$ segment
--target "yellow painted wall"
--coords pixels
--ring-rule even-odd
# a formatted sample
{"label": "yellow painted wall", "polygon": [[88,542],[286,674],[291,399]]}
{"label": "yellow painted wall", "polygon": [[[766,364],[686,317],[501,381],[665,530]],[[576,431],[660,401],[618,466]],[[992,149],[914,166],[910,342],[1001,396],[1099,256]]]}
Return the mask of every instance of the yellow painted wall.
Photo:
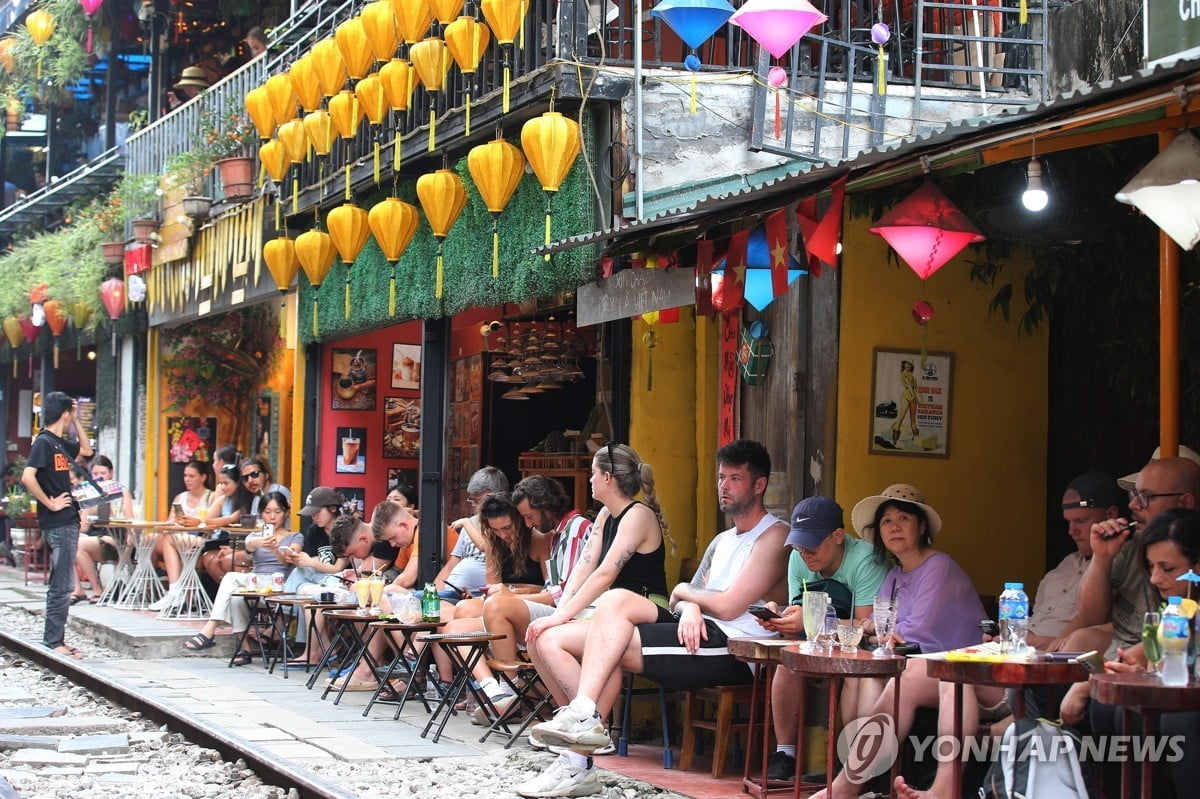
{"label": "yellow painted wall", "polygon": [[[1018,336],[1015,325],[998,314],[988,317],[988,304],[996,289],[969,281],[970,266],[961,258],[950,262],[928,280],[925,288],[909,267],[888,262],[884,240],[867,231],[868,219],[849,219],[844,235],[839,370],[836,498],[848,514],[857,501],[899,481],[916,485],[943,518],[944,528],[934,545],[952,555],[973,579],[978,593],[998,596],[1005,581],[1018,580],[1035,587],[1044,572],[1047,422],[1047,336],[1045,326],[1035,334]],[[867,454],[874,347],[920,350],[921,330],[910,316],[913,302],[923,297],[933,304],[936,316],[929,325],[928,349],[954,353],[950,415],[950,457],[944,458]],[[1006,265],[1005,276],[1020,287],[1026,270],[1017,258]]]}
{"label": "yellow painted wall", "polygon": [[[681,560],[701,553],[716,531],[716,519],[713,456],[716,446],[716,331],[711,319],[696,320],[691,308],[685,308],[678,323],[654,325],[658,343],[651,352],[642,339],[651,328],[641,321],[633,321],[633,347],[630,408],[630,444],[654,470],[656,491],[676,547],[673,553],[668,547],[667,584],[674,585]],[[652,388],[646,383],[652,373]]]}

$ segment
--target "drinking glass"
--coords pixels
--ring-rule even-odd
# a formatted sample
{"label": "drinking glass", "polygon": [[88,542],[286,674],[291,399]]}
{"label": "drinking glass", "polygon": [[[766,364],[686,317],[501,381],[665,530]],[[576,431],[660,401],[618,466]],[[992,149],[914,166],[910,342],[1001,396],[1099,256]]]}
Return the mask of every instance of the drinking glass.
{"label": "drinking glass", "polygon": [[354,590],[358,604],[358,615],[367,615],[371,591],[369,579],[361,578],[354,582]]}
{"label": "drinking glass", "polygon": [[823,628],[829,601],[829,596],[826,592],[805,591],[802,595],[802,609],[804,626],[810,642],[810,651],[816,648],[816,637],[810,631],[817,631],[818,635]]}
{"label": "drinking glass", "polygon": [[208,508],[201,505],[196,508],[196,516],[199,521],[199,528],[205,528]]}
{"label": "drinking glass", "polygon": [[132,504],[132,509],[133,519],[139,521],[144,519],[143,512],[143,504],[141,500],[135,500]]}
{"label": "drinking glass", "polygon": [[1151,611],[1144,614],[1142,630],[1142,642],[1145,656],[1147,660],[1147,673],[1153,675],[1160,675],[1164,657],[1164,653],[1158,635],[1161,618],[1160,613]]}
{"label": "drinking glass", "polygon": [[895,627],[896,613],[896,604],[888,598],[875,598],[873,605],[873,620],[879,645],[874,652],[874,657],[886,657],[894,654],[893,645],[891,637]]}
{"label": "drinking glass", "polygon": [[862,627],[852,621],[846,622],[839,622],[837,629],[837,637],[840,644],[841,652],[848,654],[853,654],[857,652],[858,645],[862,636]]}
{"label": "drinking glass", "polygon": [[835,616],[827,615],[822,624],[817,640],[818,645],[823,654],[828,655],[832,655],[834,648],[837,644],[837,633],[838,621]]}
{"label": "drinking glass", "polygon": [[370,612],[377,615],[381,612],[380,603],[383,595],[384,585],[384,581],[381,575],[373,575],[369,581],[369,590],[371,605]]}

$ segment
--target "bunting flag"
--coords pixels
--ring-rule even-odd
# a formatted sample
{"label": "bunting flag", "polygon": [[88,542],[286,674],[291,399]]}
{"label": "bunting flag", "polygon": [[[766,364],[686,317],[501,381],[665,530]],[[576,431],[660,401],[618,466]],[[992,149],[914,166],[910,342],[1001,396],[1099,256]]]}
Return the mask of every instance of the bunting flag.
{"label": "bunting flag", "polygon": [[601,268],[601,278],[609,278],[613,276],[615,269],[616,259],[612,257],[603,257],[600,262]]}
{"label": "bunting flag", "polygon": [[777,297],[786,294],[789,283],[788,235],[786,213],[781,209],[765,219],[764,226],[770,261],[772,296]]}
{"label": "bunting flag", "polygon": [[744,304],[745,280],[747,265],[747,251],[751,230],[744,230],[731,235],[726,260],[726,267],[722,287],[721,311],[725,314],[731,314],[740,311]]}
{"label": "bunting flag", "polygon": [[817,197],[813,196],[800,201],[797,206],[796,216],[802,235],[809,264],[809,273],[815,277],[820,276],[822,263],[836,269],[837,264],[838,246],[840,239],[847,176],[843,176],[833,183],[830,203],[824,214],[818,218],[817,205]]}
{"label": "bunting flag", "polygon": [[713,262],[714,241],[705,239],[696,242],[696,316],[711,316],[715,313],[712,300],[712,283],[711,274]]}

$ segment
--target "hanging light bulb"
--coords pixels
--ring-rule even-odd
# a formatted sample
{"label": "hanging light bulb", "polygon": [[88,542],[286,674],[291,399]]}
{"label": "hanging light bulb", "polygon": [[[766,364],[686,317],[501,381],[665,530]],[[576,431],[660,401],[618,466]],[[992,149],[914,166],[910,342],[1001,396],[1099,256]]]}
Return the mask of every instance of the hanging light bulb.
{"label": "hanging light bulb", "polygon": [[1028,164],[1026,173],[1027,183],[1026,188],[1022,195],[1022,203],[1026,209],[1032,212],[1040,212],[1047,207],[1049,199],[1048,194],[1043,186],[1042,169],[1040,161],[1037,157],[1032,157]]}

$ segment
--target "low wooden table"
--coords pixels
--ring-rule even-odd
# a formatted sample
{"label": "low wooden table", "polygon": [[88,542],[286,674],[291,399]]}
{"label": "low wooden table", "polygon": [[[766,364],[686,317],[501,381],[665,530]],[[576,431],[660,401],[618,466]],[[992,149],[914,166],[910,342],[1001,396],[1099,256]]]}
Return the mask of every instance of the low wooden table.
{"label": "low wooden table", "polygon": [[[413,638],[416,634],[433,632],[444,626],[446,622],[425,622],[405,623],[390,620],[373,622],[368,629],[374,635],[400,632],[401,639],[395,653],[377,687],[363,712],[365,718],[375,703],[390,701],[380,697],[398,671],[407,688],[393,701],[397,706],[393,720],[399,719],[409,695],[419,690],[418,683],[423,679],[428,682],[428,669],[431,664],[428,659],[422,660]],[[428,713],[431,709],[424,693],[418,693],[419,698]],[[424,669],[417,668],[424,663]]]}
{"label": "low wooden table", "polygon": [[[1142,715],[1143,738],[1156,735],[1158,716],[1165,712],[1200,712],[1200,685],[1192,678],[1187,686],[1165,686],[1158,677],[1142,673],[1130,674],[1106,674],[1091,675],[1090,682],[1090,695],[1093,700],[1120,707],[1122,711],[1122,718],[1126,731],[1130,728],[1133,712]],[[1152,769],[1150,763],[1142,763],[1139,795],[1145,799],[1152,796]],[[1130,763],[1128,756],[1122,764],[1121,799],[1129,799],[1132,793]]]}
{"label": "low wooden table", "polygon": [[[755,665],[763,671],[763,679],[755,679],[752,685],[749,725],[749,736],[753,736],[756,723],[762,723],[760,770],[752,777],[752,759],[747,752],[744,765],[743,782],[743,791],[762,799],[771,793],[793,792],[793,784],[776,783],[772,788],[767,779],[767,765],[771,750],[772,724],[772,686],[775,672],[780,663],[784,648],[796,644],[795,640],[773,637],[769,638],[731,638],[727,643],[729,653],[739,660]],[[798,751],[796,780],[799,780],[803,753]],[[761,707],[761,721],[758,719]]]}
{"label": "low wooden table", "polygon": [[[361,614],[356,610],[326,610],[324,614],[326,620],[337,625],[337,631],[330,633],[330,643],[323,661],[328,662],[330,651],[334,649],[338,639],[346,641],[346,656],[343,660],[340,671],[344,674],[336,679],[341,681],[333,704],[338,704],[343,696],[347,686],[360,658],[366,658],[372,677],[378,682],[378,665],[367,651],[367,627],[372,623],[378,621],[379,613],[369,613]],[[330,683],[321,694],[322,700],[333,690],[334,683]]]}
{"label": "low wooden table", "polygon": [[[804,684],[809,679],[828,679],[828,695],[827,729],[833,730],[837,727],[839,695],[843,681],[849,678],[898,678],[907,665],[907,658],[894,655],[875,657],[872,652],[860,649],[854,653],[843,653],[835,646],[831,655],[820,651],[809,651],[810,644],[799,645],[794,643],[784,648],[781,654],[781,665],[804,677]],[[799,705],[797,737],[797,753],[804,752],[806,685],[802,684]],[[826,742],[826,793],[832,796],[836,750],[836,742]],[[893,720],[899,714],[899,681],[893,694]],[[890,785],[898,774],[900,765],[898,756],[892,763]],[[802,782],[798,773],[793,788],[793,797],[801,796]]]}
{"label": "low wooden table", "polygon": [[427,666],[434,645],[441,646],[454,667],[454,676],[420,735],[425,738],[436,723],[437,729],[432,738],[433,743],[438,742],[450,716],[455,713],[455,706],[464,690],[469,690],[479,704],[486,708],[495,716],[495,709],[490,700],[483,691],[472,685],[472,671],[492,641],[502,639],[506,636],[481,632],[451,634],[425,633],[415,639],[417,643],[425,644],[417,663],[417,670]]}
{"label": "low wooden table", "polygon": [[[926,658],[928,675],[941,681],[954,683],[954,701],[953,734],[956,740],[963,741],[963,685],[967,684],[1015,689],[1016,701],[1012,710],[1015,718],[1025,717],[1024,688],[1035,685],[1063,685],[1085,681],[1088,676],[1087,670],[1077,663],[1061,661],[1004,661],[992,662],[970,661],[952,661],[937,657]],[[963,762],[961,756],[953,759],[953,796],[961,795]]]}

